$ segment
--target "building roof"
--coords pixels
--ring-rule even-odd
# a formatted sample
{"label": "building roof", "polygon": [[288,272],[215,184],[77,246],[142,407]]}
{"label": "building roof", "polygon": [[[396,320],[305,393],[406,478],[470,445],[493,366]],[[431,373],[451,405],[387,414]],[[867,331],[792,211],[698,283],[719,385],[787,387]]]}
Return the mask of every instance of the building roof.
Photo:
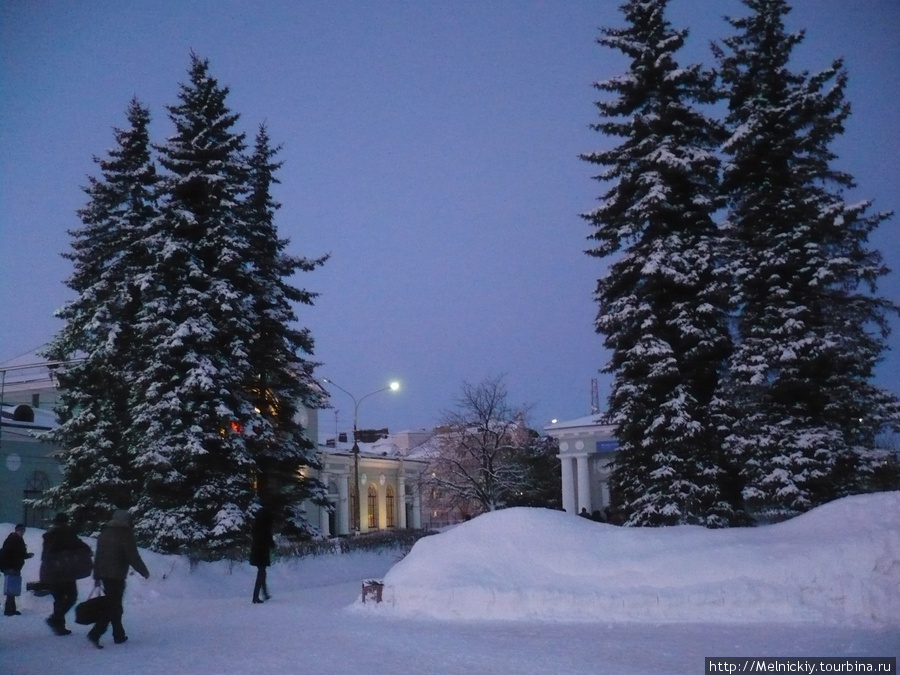
{"label": "building roof", "polygon": [[580,429],[592,427],[601,428],[607,427],[614,428],[614,424],[610,423],[607,413],[595,413],[595,414],[566,421],[558,421],[544,426],[544,430],[551,436],[553,431],[571,429]]}
{"label": "building roof", "polygon": [[[58,426],[55,412],[51,410],[36,408],[26,405],[13,405],[3,404],[0,408],[0,424],[6,429],[14,428],[38,431],[52,430]],[[26,414],[22,415],[24,409]]]}

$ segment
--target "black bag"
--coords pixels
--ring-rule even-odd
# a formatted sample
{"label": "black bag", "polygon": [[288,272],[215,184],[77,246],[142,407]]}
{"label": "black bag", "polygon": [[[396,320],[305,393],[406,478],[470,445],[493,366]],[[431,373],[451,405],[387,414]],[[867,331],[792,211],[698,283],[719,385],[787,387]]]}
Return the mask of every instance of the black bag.
{"label": "black bag", "polygon": [[109,597],[103,594],[94,595],[94,591],[100,592],[100,588],[98,585],[88,598],[84,601],[78,604],[75,609],[75,622],[82,625],[91,625],[103,620],[109,620],[111,612]]}
{"label": "black bag", "polygon": [[41,580],[52,583],[82,579],[89,577],[93,570],[93,555],[89,546],[80,540],[75,548],[59,550],[42,561],[41,570]]}
{"label": "black bag", "polygon": [[42,582],[26,582],[26,590],[33,593],[37,597],[44,597],[50,594],[50,585]]}
{"label": "black bag", "polygon": [[79,542],[80,546],[76,549],[72,555],[71,565],[76,579],[81,579],[89,577],[93,570],[93,554],[89,546],[84,542]]}

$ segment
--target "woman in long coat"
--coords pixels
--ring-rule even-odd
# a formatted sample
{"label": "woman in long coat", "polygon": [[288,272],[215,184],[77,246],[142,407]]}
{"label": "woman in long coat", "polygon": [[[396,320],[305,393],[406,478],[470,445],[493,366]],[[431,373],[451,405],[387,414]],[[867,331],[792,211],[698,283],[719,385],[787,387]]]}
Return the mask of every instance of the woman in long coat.
{"label": "woman in long coat", "polygon": [[258,568],[253,594],[253,603],[258,604],[264,601],[260,597],[261,592],[266,601],[271,598],[267,588],[267,568],[271,563],[271,550],[274,546],[272,527],[272,516],[268,509],[264,507],[258,511],[251,528],[251,544],[249,564]]}

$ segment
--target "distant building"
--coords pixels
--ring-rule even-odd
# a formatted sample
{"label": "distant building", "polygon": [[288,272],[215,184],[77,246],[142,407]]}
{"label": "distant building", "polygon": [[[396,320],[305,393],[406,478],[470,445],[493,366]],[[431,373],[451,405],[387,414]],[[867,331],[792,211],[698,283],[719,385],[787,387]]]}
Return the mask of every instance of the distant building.
{"label": "distant building", "polygon": [[581,513],[583,508],[589,515],[598,510],[602,515],[610,504],[609,485],[609,463],[615,458],[618,442],[614,435],[616,429],[603,414],[596,414],[573,420],[553,423],[544,427],[546,433],[558,441],[561,466],[562,497],[564,511],[575,514]]}
{"label": "distant building", "polygon": [[55,414],[51,411],[32,407],[26,404],[4,405],[0,406],[0,495],[0,522],[15,523],[21,522],[29,526],[43,527],[53,514],[48,512],[24,507],[23,500],[38,497],[49,487],[58,483],[61,475],[57,456],[58,449],[39,441],[37,436],[55,426]]}
{"label": "distant building", "polygon": [[[396,528],[422,528],[422,505],[418,490],[419,478],[427,463],[409,454],[428,432],[404,432],[392,436],[385,430],[377,430],[375,443],[360,444],[359,477],[362,500],[358,502],[353,488],[354,460],[350,447],[334,442],[330,447],[318,446],[321,471],[305,470],[327,486],[333,510],[306,504],[307,520],[327,536],[347,535],[355,530],[351,514],[359,503],[361,533]],[[0,401],[2,408],[0,419],[0,522],[25,522],[28,526],[45,527],[52,517],[52,513],[25,508],[24,501],[38,497],[51,487],[59,484],[62,473],[58,456],[61,449],[38,440],[39,434],[55,427],[57,423],[52,407],[59,400],[59,390],[53,374],[58,364],[49,363],[33,354],[0,365]],[[318,432],[318,410],[301,409],[298,418],[309,438],[316,439]]]}
{"label": "distant building", "polygon": [[59,462],[56,456],[58,449],[38,441],[39,434],[49,430],[57,423],[52,408],[58,399],[59,394],[53,374],[58,364],[52,364],[32,353],[18,357],[0,365],[0,457],[0,522],[24,523],[28,526],[42,526],[52,514],[23,507],[23,500],[40,496],[47,488],[58,483],[61,475]]}
{"label": "distant building", "polygon": [[[310,475],[319,479],[327,488],[332,510],[311,505],[307,506],[307,519],[326,536],[341,536],[353,533],[356,528],[355,512],[359,508],[359,532],[363,534],[379,530],[423,528],[421,495],[419,489],[420,477],[427,464],[423,459],[407,456],[393,443],[380,441],[376,443],[359,443],[359,490],[363,500],[357,501],[355,485],[354,454],[351,447],[319,446],[320,471],[310,471]],[[313,513],[310,509],[317,509],[318,513]]]}

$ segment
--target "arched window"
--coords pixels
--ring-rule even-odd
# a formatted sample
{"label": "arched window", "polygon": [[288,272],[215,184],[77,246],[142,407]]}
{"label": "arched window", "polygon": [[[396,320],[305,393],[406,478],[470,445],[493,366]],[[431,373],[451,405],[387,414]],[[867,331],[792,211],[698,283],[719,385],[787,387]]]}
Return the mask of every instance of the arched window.
{"label": "arched window", "polygon": [[[26,483],[23,496],[25,500],[39,499],[45,491],[51,487],[51,483],[48,475],[42,471],[36,469]],[[44,508],[35,508],[25,504],[23,511],[23,523],[28,527],[45,527],[51,517],[50,509]]]}
{"label": "arched window", "polygon": [[350,499],[349,509],[350,527],[351,531],[357,530],[359,525],[359,503],[356,486],[351,484],[349,492],[349,501]]}
{"label": "arched window", "polygon": [[368,491],[368,529],[376,529],[378,525],[377,496],[377,490],[374,485],[370,484]]}
{"label": "arched window", "polygon": [[388,485],[386,489],[386,525],[390,528],[395,527],[395,495],[393,486]]}

